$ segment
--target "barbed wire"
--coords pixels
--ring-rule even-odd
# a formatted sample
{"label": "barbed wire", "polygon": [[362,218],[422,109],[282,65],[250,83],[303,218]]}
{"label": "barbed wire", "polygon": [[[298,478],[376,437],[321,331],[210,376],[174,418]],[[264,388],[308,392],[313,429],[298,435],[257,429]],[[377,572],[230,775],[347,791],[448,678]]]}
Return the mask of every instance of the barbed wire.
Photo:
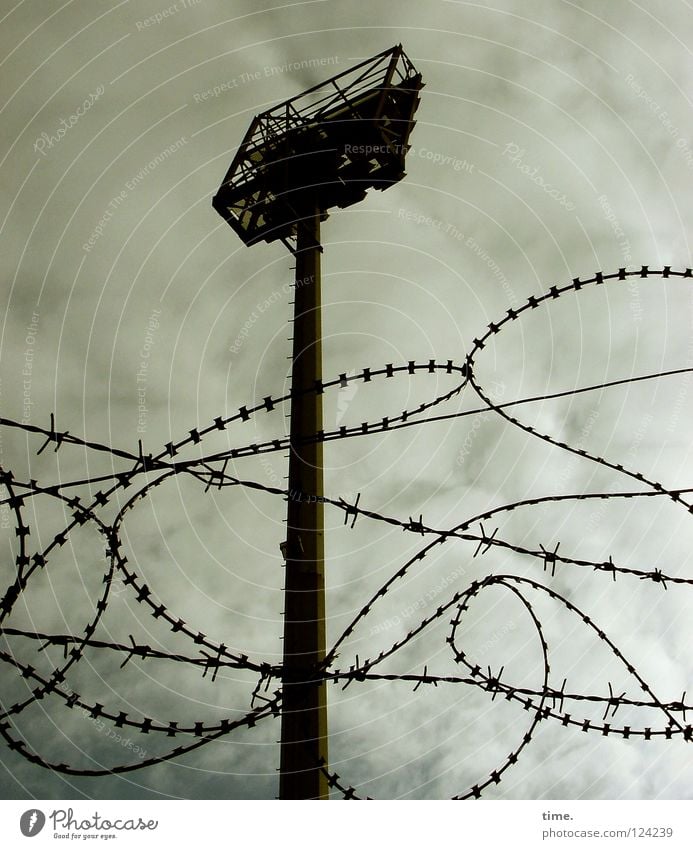
{"label": "barbed wire", "polygon": [[[663,498],[692,513],[691,488],[671,488],[621,464],[551,436],[517,418],[512,411],[524,405],[693,372],[693,368],[678,368],[503,402],[494,401],[474,370],[487,343],[523,316],[563,296],[578,293],[591,286],[615,285],[633,277],[688,281],[693,272],[643,266],[551,287],[488,325],[461,361],[433,359],[365,369],[317,383],[309,390],[262,398],[262,402],[195,428],[177,442],[168,442],[157,454],[123,450],[58,430],[52,413],[47,428],[0,417],[0,427],[19,430],[41,441],[36,454],[73,447],[107,455],[123,467],[110,473],[50,483],[17,479],[11,470],[0,466],[0,484],[6,493],[0,503],[11,511],[17,543],[13,577],[0,598],[0,630],[9,648],[10,639],[37,646],[37,653],[61,646],[64,658],[48,673],[41,673],[8,650],[0,650],[0,660],[26,681],[30,694],[0,710],[0,734],[8,747],[36,765],[68,775],[97,776],[134,771],[184,755],[234,732],[281,714],[282,667],[231,649],[177,615],[130,565],[122,549],[122,524],[134,507],[170,478],[184,475],[204,486],[204,492],[232,487],[261,491],[284,500],[317,498],[344,515],[344,524],[353,529],[358,519],[382,523],[422,538],[422,547],[382,583],[333,642],[314,676],[345,688],[360,682],[385,681],[418,687],[467,686],[521,706],[529,716],[522,740],[486,777],[452,798],[479,798],[490,786],[497,785],[530,745],[540,723],[548,721],[604,736],[691,741],[693,727],[685,721],[693,705],[684,699],[659,698],[645,677],[590,615],[552,587],[527,575],[489,574],[461,589],[453,588],[450,597],[377,655],[341,669],[334,665],[347,640],[371,614],[375,606],[439,546],[453,539],[475,544],[472,560],[494,550],[510,552],[540,567],[542,575],[553,579],[557,570],[579,569],[651,583],[654,592],[693,583],[692,579],[653,567],[635,567],[615,562],[611,554],[600,560],[579,559],[549,548],[516,544],[489,530],[493,521],[520,508],[563,502]],[[204,454],[201,447],[206,438],[286,406],[304,395],[419,374],[449,375],[456,381],[451,389],[397,415],[316,433],[306,442],[326,442],[356,438],[453,419],[490,414],[535,439],[635,481],[641,489],[546,495],[497,505],[450,528],[431,527],[421,516],[406,519],[367,508],[359,500],[292,491],[230,474],[228,461],[287,450],[288,435]],[[134,715],[90,702],[66,685],[67,677],[90,649],[123,658],[121,668],[133,659],[166,661],[194,669],[215,681],[221,669],[245,670],[257,679],[247,710],[239,717],[187,724]],[[140,733],[192,739],[161,754],[134,762],[85,768],[49,760],[22,738],[16,719],[32,705],[49,697],[88,717]],[[70,541],[70,534],[89,523],[103,540],[106,563],[94,612],[81,633],[51,633],[6,625],[34,577],[50,569],[51,556]],[[509,591],[525,608],[541,649],[541,683],[533,688],[513,684],[502,672],[484,671],[464,647],[460,629],[469,605],[491,586]],[[545,596],[584,625],[636,683],[644,698],[616,692],[608,681],[608,694],[568,690],[566,678],[558,688],[551,678],[550,647],[535,602]],[[146,614],[189,642],[189,653],[168,652],[144,643],[111,641],[95,637],[111,601],[118,580]],[[460,675],[381,671],[381,665],[445,617],[451,617],[447,642],[453,661],[464,671]],[[34,498],[47,495],[59,502],[68,517],[63,528],[46,543],[33,550],[34,535],[25,515]],[[614,717],[619,709],[658,711],[662,725],[614,726]],[[480,407],[450,413],[430,414],[466,390],[480,399]],[[347,799],[367,798],[320,763],[330,786]],[[600,722],[579,712],[584,704],[604,709]],[[179,456],[190,447],[200,454],[193,459]],[[88,486],[89,498],[72,493]],[[115,517],[106,518],[107,508],[116,508]]]}

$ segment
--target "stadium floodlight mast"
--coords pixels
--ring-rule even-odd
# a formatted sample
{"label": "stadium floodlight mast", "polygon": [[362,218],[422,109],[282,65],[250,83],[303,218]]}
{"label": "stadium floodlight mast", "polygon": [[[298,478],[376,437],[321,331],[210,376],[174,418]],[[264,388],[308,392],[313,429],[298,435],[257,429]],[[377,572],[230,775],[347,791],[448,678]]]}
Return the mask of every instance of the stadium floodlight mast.
{"label": "stadium floodlight mast", "polygon": [[322,403],[320,225],[333,207],[345,208],[363,200],[369,188],[386,189],[403,178],[406,152],[423,81],[399,44],[262,113],[253,120],[212,203],[246,245],[281,240],[296,259],[290,417],[287,534],[282,550],[286,562],[281,724],[280,799],[328,798],[326,686],[322,669],[326,648],[325,634]]}

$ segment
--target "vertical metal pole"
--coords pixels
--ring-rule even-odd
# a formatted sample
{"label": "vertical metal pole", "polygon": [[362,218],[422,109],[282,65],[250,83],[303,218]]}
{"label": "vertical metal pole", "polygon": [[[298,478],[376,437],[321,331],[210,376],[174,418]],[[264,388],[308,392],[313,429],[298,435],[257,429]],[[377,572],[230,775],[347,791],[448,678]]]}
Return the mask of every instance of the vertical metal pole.
{"label": "vertical metal pole", "polygon": [[297,239],[292,374],[292,389],[296,392],[310,390],[307,394],[293,398],[291,407],[286,560],[283,681],[281,732],[280,799],[328,799],[329,795],[328,781],[318,766],[327,763],[327,727],[326,684],[315,677],[315,668],[325,656],[324,544],[323,527],[323,445],[319,442],[304,444],[302,440],[322,430],[322,395],[315,392],[315,381],[322,377],[320,269],[320,211],[316,208],[300,224]]}

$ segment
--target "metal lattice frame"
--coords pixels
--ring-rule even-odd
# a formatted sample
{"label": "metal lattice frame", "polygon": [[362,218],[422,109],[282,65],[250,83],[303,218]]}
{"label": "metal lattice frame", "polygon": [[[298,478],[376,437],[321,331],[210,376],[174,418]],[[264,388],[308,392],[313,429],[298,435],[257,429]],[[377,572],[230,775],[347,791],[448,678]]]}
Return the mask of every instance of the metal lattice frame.
{"label": "metal lattice frame", "polygon": [[248,130],[213,202],[214,206],[247,245],[260,241],[287,240],[295,237],[297,224],[317,194],[323,221],[331,207],[347,207],[362,200],[369,188],[383,190],[405,177],[404,165],[414,114],[418,106],[422,77],[398,45],[302,93],[257,116]]}

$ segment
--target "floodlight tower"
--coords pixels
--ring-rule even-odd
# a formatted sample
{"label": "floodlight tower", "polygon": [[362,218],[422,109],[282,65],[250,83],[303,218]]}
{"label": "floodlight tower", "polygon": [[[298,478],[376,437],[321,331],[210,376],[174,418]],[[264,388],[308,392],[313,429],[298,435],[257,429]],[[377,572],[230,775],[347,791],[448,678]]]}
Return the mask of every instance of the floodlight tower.
{"label": "floodlight tower", "polygon": [[290,418],[287,535],[283,550],[286,562],[280,782],[280,799],[328,798],[327,759],[326,687],[321,665],[326,653],[324,584],[322,395],[321,334],[320,225],[332,207],[344,208],[363,200],[369,187],[384,190],[404,177],[404,163],[423,80],[399,44],[255,117],[212,204],[247,245],[280,239],[296,258]]}

